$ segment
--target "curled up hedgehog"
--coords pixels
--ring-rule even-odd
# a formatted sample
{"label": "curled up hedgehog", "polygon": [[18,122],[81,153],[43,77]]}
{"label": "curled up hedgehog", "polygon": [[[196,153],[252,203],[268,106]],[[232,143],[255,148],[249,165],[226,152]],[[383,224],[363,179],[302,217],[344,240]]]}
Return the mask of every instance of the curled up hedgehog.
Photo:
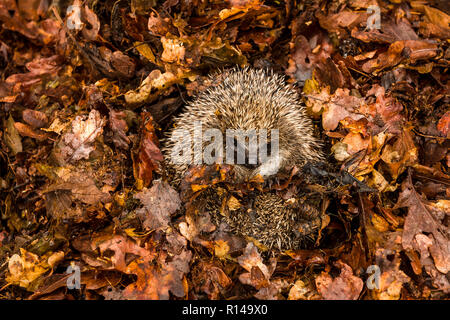
{"label": "curled up hedgehog", "polygon": [[[310,163],[320,163],[324,158],[319,140],[314,137],[312,121],[306,114],[295,89],[285,83],[283,77],[270,71],[250,69],[231,69],[221,74],[217,84],[211,86],[188,104],[182,114],[175,119],[174,128],[169,132],[163,150],[166,160],[175,173],[174,181],[181,180],[192,164],[209,163],[202,152],[214,145],[214,151],[209,153],[215,163],[232,163],[235,184],[251,180],[258,176],[266,181],[280,172],[290,172],[293,167],[301,168]],[[213,222],[218,225],[224,222],[237,234],[255,239],[270,249],[286,250],[299,248],[306,237],[310,237],[320,227],[319,198],[314,195],[305,200],[295,197],[287,200],[272,192],[254,192],[243,200],[243,204],[237,209],[223,210],[224,199],[231,196],[225,192],[218,192],[213,188],[207,188],[197,199],[198,203],[212,215]],[[256,132],[257,139],[250,133]]]}

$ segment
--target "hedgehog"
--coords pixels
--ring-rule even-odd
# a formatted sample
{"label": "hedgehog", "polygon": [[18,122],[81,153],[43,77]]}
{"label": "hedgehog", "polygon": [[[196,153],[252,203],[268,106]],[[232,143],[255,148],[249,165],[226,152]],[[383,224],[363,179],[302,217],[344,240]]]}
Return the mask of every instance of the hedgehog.
{"label": "hedgehog", "polygon": [[[219,148],[213,152],[215,163],[223,163],[231,159],[233,164],[233,182],[241,183],[259,176],[266,181],[280,172],[289,172],[295,166],[300,169],[308,163],[318,163],[324,160],[321,142],[314,136],[312,121],[308,116],[297,92],[293,86],[286,84],[283,76],[266,69],[235,68],[210,77],[210,81],[214,83],[190,102],[174,121],[174,128],[170,130],[164,142],[163,152],[168,165],[176,171],[174,181],[181,179],[192,164],[199,164],[195,153],[202,152],[212,140]],[[269,248],[292,249],[299,246],[302,236],[307,236],[319,227],[317,210],[309,210],[317,205],[292,206],[287,205],[285,200],[273,193],[255,195],[249,202],[254,207],[247,210],[230,211],[224,221],[238,234],[254,238]],[[204,192],[203,199],[210,204],[207,209],[218,219],[213,219],[218,226],[225,216],[217,211],[222,202],[214,200],[214,191]],[[240,133],[256,132],[261,134],[255,139],[252,135],[235,136],[230,139],[229,132]],[[209,130],[216,134],[211,141],[205,138]],[[237,161],[239,151],[243,156],[244,162]],[[255,155],[255,149],[257,157],[251,159],[251,154]],[[260,153],[263,149],[267,154]]]}

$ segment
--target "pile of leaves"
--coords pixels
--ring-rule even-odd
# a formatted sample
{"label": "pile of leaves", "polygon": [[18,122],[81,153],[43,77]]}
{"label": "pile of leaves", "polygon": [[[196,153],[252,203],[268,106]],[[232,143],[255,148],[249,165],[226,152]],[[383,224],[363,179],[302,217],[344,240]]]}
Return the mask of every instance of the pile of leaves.
{"label": "pile of leaves", "polygon": [[[220,1],[179,0],[152,1],[0,0],[0,298],[5,299],[416,299],[445,299],[450,292],[449,276],[450,266],[450,173],[449,46],[450,18],[446,1],[381,0],[287,1],[238,0]],[[182,192],[171,187],[164,176],[160,141],[187,100],[212,84],[208,74],[236,65],[270,69],[286,75],[287,81],[296,85],[329,153],[329,162],[369,187],[364,191],[343,183],[326,212],[332,220],[322,231],[323,243],[318,247],[286,252],[267,253],[255,243],[214,227],[209,216],[191,204],[196,191],[225,180],[228,168],[198,168],[191,172]],[[379,28],[372,27],[375,9],[379,9]]]}

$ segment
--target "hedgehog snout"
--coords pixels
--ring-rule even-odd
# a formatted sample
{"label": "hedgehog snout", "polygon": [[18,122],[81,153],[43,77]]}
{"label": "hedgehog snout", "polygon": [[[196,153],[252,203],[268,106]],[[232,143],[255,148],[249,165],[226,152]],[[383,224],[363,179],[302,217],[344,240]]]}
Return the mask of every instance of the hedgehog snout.
{"label": "hedgehog snout", "polygon": [[283,161],[283,158],[281,154],[276,154],[269,156],[267,160],[258,167],[254,172],[253,176],[255,176],[258,174],[262,176],[262,177],[266,177],[274,175],[281,169]]}

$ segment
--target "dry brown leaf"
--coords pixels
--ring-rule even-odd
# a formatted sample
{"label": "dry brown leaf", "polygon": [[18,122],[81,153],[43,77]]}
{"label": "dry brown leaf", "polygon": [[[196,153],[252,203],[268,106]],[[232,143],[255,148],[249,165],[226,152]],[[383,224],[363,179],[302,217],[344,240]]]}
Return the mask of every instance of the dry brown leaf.
{"label": "dry brown leaf", "polygon": [[401,135],[396,138],[394,144],[387,144],[384,149],[381,155],[381,159],[387,164],[389,171],[392,176],[394,180],[405,170],[407,166],[410,166],[416,163],[418,158],[418,151],[413,140],[412,133],[406,128],[402,131]]}
{"label": "dry brown leaf", "polygon": [[374,59],[368,61],[362,65],[362,69],[364,72],[371,73],[380,71],[383,69],[395,66],[401,62],[406,61],[414,64],[416,61],[429,59],[435,57],[438,53],[438,49],[436,44],[422,40],[406,40],[404,41],[396,41],[390,45],[386,53],[382,53]]}
{"label": "dry brown leaf", "polygon": [[[39,22],[33,21],[29,21],[28,18],[32,13],[34,19],[36,16],[36,12],[30,8],[30,4],[28,2],[19,8],[16,1],[12,0],[5,0],[0,3],[0,19],[3,23],[3,28],[18,32],[30,39],[38,40],[43,44],[48,44],[53,42],[57,36],[60,29],[57,22],[51,18],[43,20]],[[22,14],[23,10],[28,11],[28,17],[24,17]]]}
{"label": "dry brown leaf", "polygon": [[143,81],[137,90],[133,90],[129,91],[125,94],[125,100],[128,104],[132,105],[136,105],[144,103],[148,103],[152,102],[173,84],[181,80],[171,72],[167,72],[163,73],[159,70],[153,70]]}
{"label": "dry brown leaf", "polygon": [[[417,249],[421,254],[421,261],[426,267],[427,271],[437,283],[442,283],[442,280],[450,270],[450,263],[449,230],[443,221],[449,212],[446,207],[431,201],[427,201],[420,195],[416,191],[412,183],[411,173],[409,172],[407,180],[402,185],[402,189],[397,203],[394,208],[408,207],[408,214],[405,220],[402,241],[403,248],[407,250]],[[428,261],[429,255],[433,258],[434,266]],[[450,290],[450,287],[444,290]],[[428,232],[431,235],[427,236]]]}
{"label": "dry brown leaf", "polygon": [[45,113],[35,110],[29,109],[25,109],[22,114],[23,119],[24,121],[35,129],[43,127],[47,125],[48,121],[48,119]]}
{"label": "dry brown leaf", "polygon": [[440,27],[448,30],[450,27],[450,16],[442,11],[435,8],[424,5],[423,8],[427,19],[434,24],[438,25]]}
{"label": "dry brown leaf", "polygon": [[20,254],[13,254],[8,261],[8,273],[6,277],[6,281],[11,284],[15,284],[32,291],[39,286],[38,279],[61,260],[64,255],[63,252],[50,253],[50,252],[40,257],[20,247]]}
{"label": "dry brown leaf", "polygon": [[109,117],[109,125],[113,133],[113,141],[116,147],[126,150],[129,148],[130,140],[125,133],[128,131],[128,127],[127,123],[125,119],[126,115],[124,111],[120,111],[110,110]]}
{"label": "dry brown leaf", "polygon": [[317,292],[314,287],[310,284],[308,284],[301,280],[297,280],[291,288],[289,292],[288,300],[319,300],[320,298],[319,294]]}
{"label": "dry brown leaf", "polygon": [[[379,276],[378,288],[374,287],[371,291],[372,296],[376,299],[381,300],[398,300],[401,296],[401,292],[404,283],[408,283],[411,279],[402,271],[400,269],[401,258],[399,253],[396,249],[395,251],[388,249],[380,248],[375,251],[375,263],[380,269],[381,274]],[[377,285],[376,279],[373,285]]]}
{"label": "dry brown leaf", "polygon": [[419,38],[412,27],[408,20],[403,18],[394,20],[381,22],[381,30],[375,29],[368,31],[360,31],[355,28],[352,30],[351,35],[356,38],[365,42],[392,43],[396,41],[405,40],[419,40]]}
{"label": "dry brown leaf", "polygon": [[[86,22],[88,22],[89,23],[84,25],[84,26],[81,32],[82,32],[83,36],[88,40],[95,41],[97,37],[98,33],[100,29],[100,22],[96,14],[89,8],[87,4],[84,7],[82,12],[83,14],[82,16]],[[88,24],[91,26],[88,27],[87,28]]]}
{"label": "dry brown leaf", "polygon": [[[286,73],[292,76],[302,84],[307,80],[312,78],[312,74],[313,70],[318,63],[329,58],[333,50],[332,45],[326,37],[320,36],[315,37],[310,41],[303,35],[299,35],[291,45],[291,52],[289,60],[289,66]],[[319,50],[313,50],[317,48]]]}
{"label": "dry brown leaf", "polygon": [[220,294],[226,290],[232,283],[231,279],[227,276],[220,266],[215,262],[201,261],[192,272],[193,276],[193,281],[195,286],[198,290],[206,293],[209,299],[215,300],[220,298]]}
{"label": "dry brown leaf", "polygon": [[259,290],[255,295],[256,298],[261,299],[269,299],[271,300],[278,299],[278,294],[281,289],[287,286],[287,283],[281,279],[271,280],[270,279],[276,267],[277,260],[272,257],[269,261],[269,265],[264,264],[256,246],[250,241],[245,249],[243,255],[238,257],[238,261],[241,266],[249,272],[239,275],[239,280],[243,283],[254,287]]}
{"label": "dry brown leaf", "polygon": [[94,143],[98,136],[102,134],[105,121],[97,110],[91,110],[87,119],[81,116],[77,116],[73,121],[71,130],[63,135],[61,141],[61,160],[68,162],[73,162],[82,159],[88,159],[90,154],[95,148]]}
{"label": "dry brown leaf", "polygon": [[143,187],[147,187],[151,182],[153,178],[153,171],[158,169],[161,161],[163,160],[163,156],[159,148],[159,142],[155,132],[155,129],[153,125],[153,118],[149,112],[142,112],[141,117],[142,124],[141,135],[139,146],[137,153],[133,153],[133,169],[134,176],[137,181],[137,186],[139,190]]}
{"label": "dry brown leaf", "polygon": [[323,109],[322,120],[322,125],[325,130],[335,130],[339,124],[340,121],[348,117],[354,120],[358,120],[364,117],[364,115],[359,113],[359,109],[364,102],[364,99],[350,95],[350,90],[338,88],[333,95],[330,95],[328,89],[324,89],[318,94],[309,94],[308,96],[307,106],[312,109],[314,113],[318,113]]}
{"label": "dry brown leaf", "polygon": [[447,111],[440,119],[437,124],[437,128],[441,134],[442,133],[445,137],[449,138],[450,136],[450,111]]}
{"label": "dry brown leaf", "polygon": [[328,31],[332,33],[335,32],[339,34],[345,32],[344,28],[352,29],[354,27],[359,25],[368,20],[369,13],[362,11],[342,10],[340,12],[326,16],[319,12],[316,15],[321,26]]}
{"label": "dry brown leaf", "polygon": [[[125,236],[119,235],[106,234],[88,239],[79,239],[73,243],[75,248],[82,252],[82,257],[85,262],[94,267],[101,267],[106,270],[117,270],[126,273],[128,269],[126,256],[132,254],[138,257],[142,262],[151,262],[156,256],[155,252],[146,249],[139,246],[132,240]],[[93,255],[98,249],[101,255],[106,254],[108,258],[99,259]]]}
{"label": "dry brown leaf", "polygon": [[22,145],[21,138],[17,129],[15,126],[15,122],[11,115],[10,115],[8,119],[3,119],[3,128],[5,128],[4,134],[3,138],[6,144],[10,149],[15,156],[18,153],[23,151],[23,147]]}
{"label": "dry brown leaf", "polygon": [[138,299],[165,300],[169,299],[169,291],[177,297],[183,297],[186,293],[186,282],[183,275],[189,272],[189,264],[192,257],[192,251],[184,250],[179,254],[170,259],[165,253],[161,252],[158,261],[160,266],[157,270],[155,266],[148,263],[140,263],[133,261],[127,268],[126,272],[136,274],[138,278],[137,282],[131,284],[124,289],[123,294],[124,298],[129,299]]}
{"label": "dry brown leaf", "polygon": [[29,137],[35,139],[39,141],[43,141],[47,139],[48,135],[44,132],[38,129],[37,130],[33,129],[30,125],[24,124],[20,122],[17,122],[13,124],[21,136]]}

